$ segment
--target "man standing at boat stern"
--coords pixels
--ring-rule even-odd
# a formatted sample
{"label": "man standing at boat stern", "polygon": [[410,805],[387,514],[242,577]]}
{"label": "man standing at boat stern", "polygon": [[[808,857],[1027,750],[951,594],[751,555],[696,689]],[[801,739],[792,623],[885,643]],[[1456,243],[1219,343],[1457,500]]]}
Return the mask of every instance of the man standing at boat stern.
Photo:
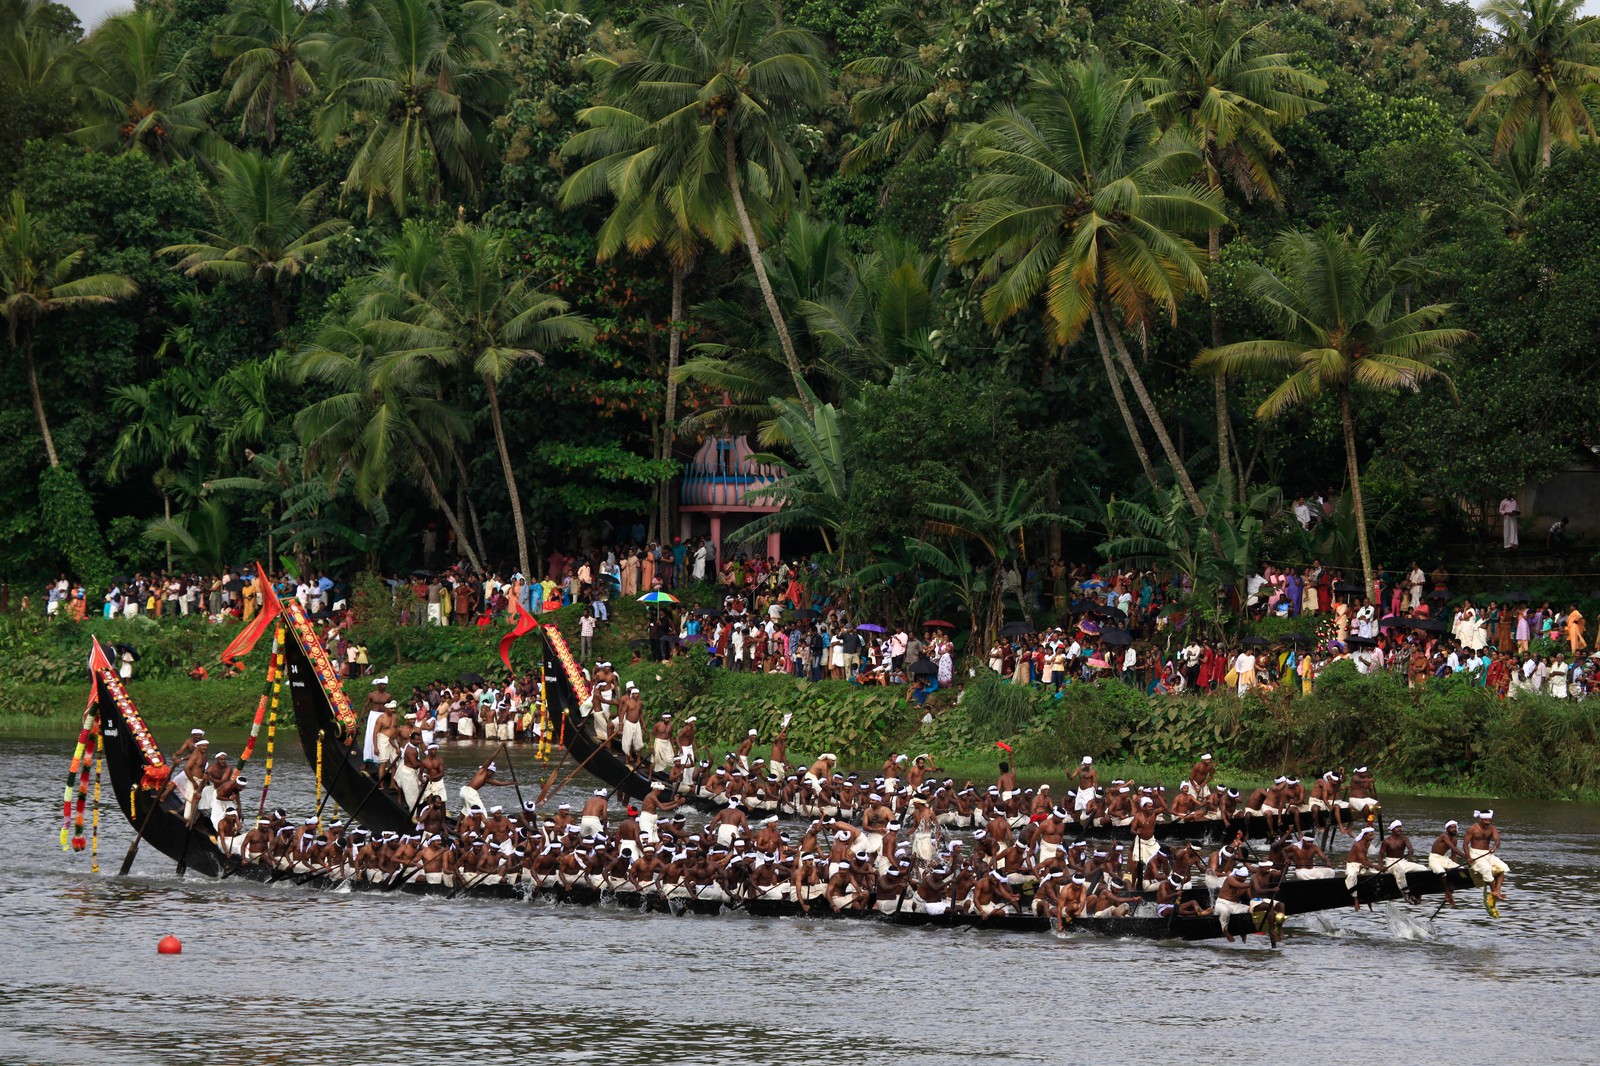
{"label": "man standing at boat stern", "polygon": [[1475,822],[1465,833],[1466,852],[1475,880],[1488,885],[1494,902],[1503,902],[1506,898],[1503,893],[1503,881],[1510,868],[1497,856],[1501,837],[1493,822],[1494,810],[1474,811]]}

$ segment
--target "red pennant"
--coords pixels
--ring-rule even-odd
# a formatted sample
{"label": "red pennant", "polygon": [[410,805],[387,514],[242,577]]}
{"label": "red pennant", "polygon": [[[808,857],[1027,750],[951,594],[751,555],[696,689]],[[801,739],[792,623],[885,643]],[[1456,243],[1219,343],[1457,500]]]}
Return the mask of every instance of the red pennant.
{"label": "red pennant", "polygon": [[996,741],[996,746],[1008,753],[1013,753],[1013,748],[1008,744],[1003,741]]}
{"label": "red pennant", "polygon": [[221,654],[221,660],[231,665],[237,657],[248,654],[281,611],[281,604],[272,590],[271,585],[261,567],[257,564],[257,583],[262,599],[262,609]]}
{"label": "red pennant", "polygon": [[512,644],[519,638],[537,627],[537,623],[533,616],[527,612],[519,599],[514,599],[513,604],[518,615],[518,619],[513,628],[504,635],[500,643],[500,654],[508,673],[515,673],[510,661],[509,654]]}

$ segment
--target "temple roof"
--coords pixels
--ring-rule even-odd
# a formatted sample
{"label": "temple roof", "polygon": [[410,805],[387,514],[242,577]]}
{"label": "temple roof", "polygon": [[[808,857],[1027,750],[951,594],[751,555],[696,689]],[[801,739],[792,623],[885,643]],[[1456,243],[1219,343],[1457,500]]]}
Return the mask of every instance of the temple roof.
{"label": "temple roof", "polygon": [[736,438],[722,437],[709,439],[701,445],[682,477],[680,499],[682,509],[688,511],[770,513],[779,509],[777,503],[767,498],[747,499],[749,491],[775,483],[782,474],[774,467],[752,461],[753,451],[747,439],[742,436]]}

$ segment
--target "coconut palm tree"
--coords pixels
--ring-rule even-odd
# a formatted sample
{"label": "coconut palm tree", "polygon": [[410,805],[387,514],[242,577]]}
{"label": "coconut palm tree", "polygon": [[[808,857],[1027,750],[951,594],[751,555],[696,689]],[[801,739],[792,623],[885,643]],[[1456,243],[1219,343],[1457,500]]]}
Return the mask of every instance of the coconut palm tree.
{"label": "coconut palm tree", "polygon": [[930,56],[944,56],[950,50],[949,18],[929,19],[924,11],[908,3],[890,3],[881,10],[881,18],[896,40],[892,54],[863,57],[844,66],[842,73],[863,83],[850,99],[851,116],[858,129],[872,131],[847,152],[840,163],[845,174],[858,173],[877,162],[918,162],[932,157],[961,118],[953,109],[964,94],[965,85],[929,63]]}
{"label": "coconut palm tree", "polygon": [[[580,111],[577,117],[587,128],[573,135],[563,147],[562,155],[591,159],[563,183],[560,197],[565,207],[609,196],[616,204],[597,234],[597,259],[603,261],[623,250],[636,254],[659,249],[668,261],[671,288],[665,397],[657,458],[670,461],[676,438],[678,375],[684,332],[688,324],[684,303],[685,281],[707,245],[725,254],[739,238],[730,198],[720,195],[720,187],[704,183],[668,184],[669,175],[651,165],[659,151],[650,141],[650,122],[646,117],[615,104],[606,103]],[[658,487],[658,523],[664,540],[670,519],[670,475]],[[618,64],[614,58],[598,57],[589,66],[604,81]]]}
{"label": "coconut palm tree", "polygon": [[1461,69],[1487,78],[1482,95],[1468,118],[1469,126],[1491,112],[1498,112],[1493,152],[1497,156],[1510,150],[1523,129],[1531,125],[1538,130],[1540,167],[1549,168],[1555,140],[1576,148],[1580,134],[1595,137],[1595,124],[1588,102],[1595,87],[1600,85],[1600,17],[1583,15],[1583,0],[1490,0],[1479,9],[1480,16],[1494,28],[1498,47],[1490,54],[1463,61]]}
{"label": "coconut palm tree", "polygon": [[955,262],[979,261],[986,317],[997,323],[1023,311],[1039,296],[1052,340],[1064,348],[1092,324],[1109,384],[1148,480],[1159,485],[1122,391],[1113,353],[1133,390],[1187,500],[1198,515],[1206,511],[1125,343],[1120,323],[1142,324],[1158,308],[1175,318],[1178,301],[1188,292],[1206,293],[1201,251],[1184,235],[1223,223],[1220,193],[1187,184],[1204,160],[1183,137],[1161,135],[1132,83],[1116,79],[1099,63],[1070,63],[1038,73],[1028,93],[1014,105],[1001,107],[979,128],[975,159],[981,169],[959,217],[950,252]]}
{"label": "coconut palm tree", "polygon": [[330,42],[323,30],[326,9],[317,4],[306,8],[293,0],[248,0],[231,14],[222,33],[217,36],[213,46],[217,55],[232,60],[222,76],[232,85],[225,106],[232,108],[242,105],[241,132],[257,134],[270,146],[276,139],[278,106],[291,104],[317,91],[317,70]]}
{"label": "coconut palm tree", "polygon": [[1431,379],[1453,387],[1442,367],[1454,349],[1472,337],[1466,330],[1436,327],[1449,308],[1437,303],[1405,310],[1399,290],[1415,275],[1414,263],[1391,252],[1375,227],[1358,238],[1330,227],[1313,233],[1290,231],[1278,237],[1273,250],[1282,271],[1259,266],[1248,273],[1248,287],[1265,313],[1278,321],[1278,336],[1230,344],[1201,353],[1195,364],[1203,369],[1258,375],[1288,370],[1288,376],[1267,396],[1255,413],[1266,419],[1332,392],[1339,406],[1359,549],[1367,588],[1372,588],[1374,578],[1360,478],[1351,400],[1355,390],[1390,391],[1415,390]]}
{"label": "coconut palm tree", "polygon": [[22,191],[13,190],[7,208],[0,215],[0,316],[6,320],[8,342],[13,355],[20,354],[24,360],[31,401],[51,468],[60,465],[43,402],[34,352],[35,331],[40,320],[50,314],[108,304],[134,295],[138,287],[126,276],[108,273],[73,278],[83,264],[86,252],[82,238],[53,233],[28,211]]}
{"label": "coconut palm tree", "polygon": [[315,382],[322,397],[297,413],[294,426],[304,446],[307,464],[337,479],[350,472],[356,499],[368,507],[385,497],[397,478],[414,478],[456,533],[457,541],[475,571],[483,568],[457,512],[451,507],[439,484],[457,442],[468,437],[469,427],[460,410],[440,397],[439,383],[426,364],[390,350],[380,329],[354,319],[331,322],[298,355],[290,377],[298,383]]}
{"label": "coconut palm tree", "polygon": [[657,150],[649,164],[662,173],[661,186],[681,188],[697,202],[714,201],[725,193],[732,203],[746,251],[791,376],[799,403],[810,404],[799,359],[760,254],[760,241],[746,197],[746,188],[775,208],[789,201],[805,181],[802,163],[789,138],[802,110],[822,103],[827,84],[820,41],[808,30],[783,23],[776,0],[696,0],[645,15],[636,28],[644,55],[618,63],[605,80],[608,93],[627,108],[652,120],[645,137]]}
{"label": "coconut palm tree", "polygon": [[363,0],[331,50],[332,86],[316,120],[319,136],[327,146],[350,135],[354,125],[359,143],[346,183],[346,190],[366,194],[369,214],[385,201],[401,216],[418,197],[436,201],[447,185],[468,196],[477,194],[491,111],[509,90],[506,76],[494,63],[498,50],[493,19],[499,5],[478,0],[453,9],[450,26],[437,0]]}
{"label": "coconut palm tree", "polygon": [[848,532],[853,507],[853,441],[849,414],[811,396],[809,410],[796,400],[781,398],[771,400],[778,429],[774,436],[784,442],[795,458],[763,453],[750,456],[753,462],[776,466],[783,475],[770,487],[752,491],[752,502],[775,501],[781,509],[762,516],[739,531],[739,539],[754,542],[770,533],[799,528],[815,528],[822,538],[825,550],[842,558],[849,549]]}
{"label": "coconut palm tree", "polygon": [[[147,383],[118,386],[111,390],[111,408],[123,421],[106,469],[109,482],[121,481],[132,466],[156,466],[152,481],[163,499],[163,518],[172,519],[172,492],[181,481],[172,467],[200,457],[208,451],[207,419],[191,402],[202,391],[193,372],[180,366]],[[173,569],[172,548],[168,542],[167,570]]]}
{"label": "coconut palm tree", "polygon": [[192,78],[192,55],[178,35],[168,27],[166,16],[151,8],[105,19],[84,42],[81,60],[75,65],[81,126],[73,136],[83,144],[112,153],[140,152],[158,161],[168,162],[207,148],[214,140],[208,120],[220,94],[198,92]]}
{"label": "coconut palm tree", "polygon": [[230,510],[222,500],[213,498],[201,501],[195,508],[175,518],[167,517],[150,520],[144,533],[145,540],[164,544],[184,567],[206,575],[222,576],[229,560],[228,542],[233,526]]}
{"label": "coconut palm tree", "polygon": [[516,262],[508,240],[483,228],[460,223],[439,237],[411,228],[390,249],[390,264],[369,279],[374,293],[366,303],[367,313],[375,313],[371,326],[400,360],[418,360],[440,368],[470,374],[483,383],[515,527],[521,573],[533,575],[520,494],[505,433],[499,387],[514,369],[525,363],[543,364],[548,351],[564,343],[589,341],[595,331],[586,318],[568,313],[567,302],[538,290]]}
{"label": "coconut palm tree", "polygon": [[[1247,201],[1263,199],[1276,204],[1282,199],[1268,162],[1284,153],[1274,136],[1275,128],[1304,116],[1317,106],[1307,95],[1327,88],[1323,81],[1292,66],[1287,54],[1263,52],[1263,43],[1271,23],[1267,20],[1249,22],[1239,17],[1228,1],[1195,5],[1168,0],[1162,15],[1166,43],[1159,47],[1139,42],[1126,42],[1148,70],[1139,80],[1148,106],[1165,128],[1180,128],[1200,150],[1206,187],[1220,197],[1228,185]],[[1214,376],[1219,476],[1228,477],[1230,421],[1224,375]],[[1221,225],[1208,227],[1208,258],[1213,268],[1220,258]],[[1210,308],[1212,348],[1222,343],[1218,308]]]}
{"label": "coconut palm tree", "polygon": [[267,156],[254,149],[228,152],[217,165],[217,180],[202,192],[215,230],[202,232],[203,241],[160,248],[157,254],[183,256],[176,266],[190,276],[217,281],[250,281],[263,285],[269,297],[275,328],[280,334],[288,324],[282,298],[285,283],[298,277],[312,260],[327,250],[329,238],[349,225],[346,219],[317,220],[323,192],[322,186],[297,197],[293,185],[293,160],[288,152]]}
{"label": "coconut palm tree", "polygon": [[7,101],[8,120],[3,127],[8,139],[0,148],[0,154],[9,155],[12,160],[1,169],[8,174],[21,164],[23,146],[27,139],[47,136],[69,127],[72,110],[71,65],[77,54],[77,37],[62,30],[49,11],[53,8],[59,11],[59,5],[48,4],[43,0],[5,0],[0,3],[0,93]]}

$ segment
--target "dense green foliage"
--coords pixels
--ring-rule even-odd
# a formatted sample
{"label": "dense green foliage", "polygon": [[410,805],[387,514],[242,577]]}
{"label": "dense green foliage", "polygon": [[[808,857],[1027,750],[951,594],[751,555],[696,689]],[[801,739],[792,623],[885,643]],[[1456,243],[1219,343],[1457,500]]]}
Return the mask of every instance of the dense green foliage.
{"label": "dense green foliage", "polygon": [[[872,604],[999,616],[1003,567],[1171,531],[1215,593],[1262,558],[1380,568],[1474,538],[1486,500],[1581,460],[1600,434],[1593,356],[1600,161],[1591,130],[1597,29],[1569,0],[1494,1],[1481,24],[1467,4],[1438,0],[1230,0],[1195,9],[1172,0],[1049,8],[1019,2],[647,0],[348,0],[305,7],[283,0],[139,5],[88,30],[49,0],[0,2],[0,192],[16,192],[0,244],[7,336],[0,376],[0,575],[28,583],[66,568],[90,583],[166,561],[165,540],[191,564],[269,555],[327,567],[416,565],[421,527],[448,528],[471,563],[505,572],[608,526],[673,535],[673,475],[706,433],[753,431],[789,473],[784,532],[838,557],[834,571]],[[1351,323],[1298,316],[1280,297],[1316,286],[1307,241],[1306,233],[1386,265],[1360,320],[1387,343],[1388,375],[1254,376]],[[1030,487],[1013,559],[951,516],[1001,485]],[[1276,497],[1355,488],[1325,541],[1296,537]],[[1369,356],[1353,326],[1349,366]],[[1196,367],[1207,348],[1242,356]]]}

